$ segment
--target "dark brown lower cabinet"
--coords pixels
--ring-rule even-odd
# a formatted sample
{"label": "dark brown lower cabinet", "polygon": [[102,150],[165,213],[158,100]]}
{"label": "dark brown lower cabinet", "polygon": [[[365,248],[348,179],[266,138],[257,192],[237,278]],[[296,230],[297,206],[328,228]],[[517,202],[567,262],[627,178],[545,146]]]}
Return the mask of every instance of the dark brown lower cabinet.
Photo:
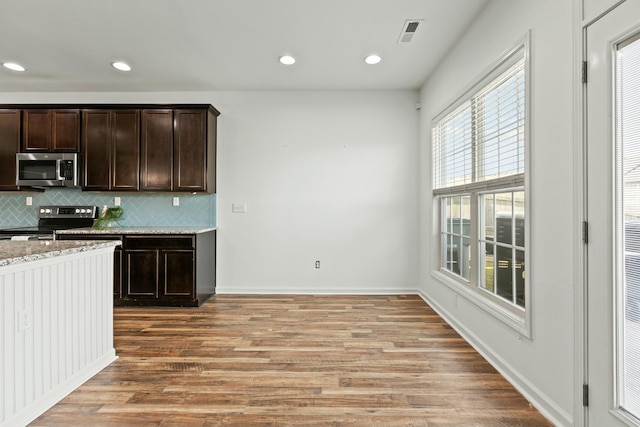
{"label": "dark brown lower cabinet", "polygon": [[61,240],[122,240],[122,247],[117,247],[114,256],[114,305],[119,306],[200,306],[215,293],[215,243],[216,235],[215,230],[203,233],[185,235],[165,234],[142,235],[138,234],[132,235],[60,234],[57,238]]}
{"label": "dark brown lower cabinet", "polygon": [[114,300],[120,299],[122,296],[122,246],[117,246],[114,251]]}
{"label": "dark brown lower cabinet", "polygon": [[171,297],[191,297],[193,289],[193,284],[195,280],[195,255],[193,250],[168,250],[162,252],[162,263],[164,264],[161,269],[162,276],[161,281],[164,296]]}
{"label": "dark brown lower cabinet", "polygon": [[158,251],[150,249],[148,250],[125,250],[125,262],[127,267],[125,275],[125,298],[146,298],[157,299],[159,295],[158,288],[158,280],[159,258]]}

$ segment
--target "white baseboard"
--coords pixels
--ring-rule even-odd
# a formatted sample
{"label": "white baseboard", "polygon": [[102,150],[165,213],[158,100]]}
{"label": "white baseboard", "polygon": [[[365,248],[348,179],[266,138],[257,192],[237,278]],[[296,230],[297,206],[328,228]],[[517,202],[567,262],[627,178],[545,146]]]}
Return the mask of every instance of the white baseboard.
{"label": "white baseboard", "polygon": [[416,288],[412,287],[403,288],[385,287],[369,289],[342,287],[329,288],[324,287],[320,289],[300,288],[290,288],[284,287],[267,289],[250,287],[226,287],[217,285],[216,288],[216,294],[236,294],[275,295],[408,295],[413,295],[417,294]]}

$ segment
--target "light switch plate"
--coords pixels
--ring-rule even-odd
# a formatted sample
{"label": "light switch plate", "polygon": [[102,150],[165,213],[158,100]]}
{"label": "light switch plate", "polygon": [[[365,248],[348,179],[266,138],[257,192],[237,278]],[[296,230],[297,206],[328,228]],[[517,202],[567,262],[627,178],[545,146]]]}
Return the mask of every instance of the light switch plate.
{"label": "light switch plate", "polygon": [[179,197],[173,197],[173,204],[174,208],[175,206],[179,206]]}
{"label": "light switch plate", "polygon": [[232,203],[232,212],[235,213],[246,213],[246,203]]}

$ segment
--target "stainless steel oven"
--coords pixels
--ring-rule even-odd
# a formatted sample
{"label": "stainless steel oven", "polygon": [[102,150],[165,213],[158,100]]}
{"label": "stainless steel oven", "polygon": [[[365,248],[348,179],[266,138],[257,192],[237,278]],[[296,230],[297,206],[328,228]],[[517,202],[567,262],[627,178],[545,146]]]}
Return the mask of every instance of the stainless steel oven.
{"label": "stainless steel oven", "polygon": [[0,229],[0,240],[55,240],[55,232],[58,230],[87,227],[92,226],[95,219],[98,215],[98,208],[95,206],[77,205],[69,206],[59,206],[49,205],[40,207],[38,213],[39,220],[37,225]]}

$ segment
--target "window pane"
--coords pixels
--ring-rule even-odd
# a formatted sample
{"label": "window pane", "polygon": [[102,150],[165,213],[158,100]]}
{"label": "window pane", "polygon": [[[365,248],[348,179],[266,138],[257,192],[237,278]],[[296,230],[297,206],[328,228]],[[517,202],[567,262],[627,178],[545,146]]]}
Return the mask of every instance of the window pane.
{"label": "window pane", "polygon": [[453,271],[455,261],[453,257],[453,238],[451,235],[447,235],[446,238],[445,255],[443,258],[445,259],[445,263],[444,268],[450,271]]}
{"label": "window pane", "polygon": [[618,238],[616,245],[618,280],[616,281],[619,313],[618,320],[618,343],[619,365],[617,383],[620,405],[631,414],[640,419],[640,116],[638,107],[640,103],[640,40],[636,40],[617,50],[616,61],[616,137],[618,161],[617,168],[617,191],[618,201],[617,208]]}
{"label": "window pane", "polygon": [[496,241],[507,244],[511,244],[513,240],[512,237],[512,218],[513,214],[512,205],[512,193],[500,193],[495,194],[496,212]]}
{"label": "window pane", "polygon": [[472,156],[473,128],[471,124],[472,116],[471,105],[467,101],[436,124],[432,131],[434,146],[433,156],[434,162],[434,188],[443,188],[472,182]]}
{"label": "window pane", "polygon": [[516,250],[515,276],[516,284],[516,298],[515,303],[523,308],[525,305],[525,255],[524,251],[520,250]]}
{"label": "window pane", "polygon": [[524,192],[514,192],[513,197],[514,215],[516,224],[515,225],[515,244],[516,246],[524,248],[525,244],[525,230],[524,226],[525,216],[525,207]]}
{"label": "window pane", "polygon": [[470,228],[471,214],[470,197],[468,196],[463,196],[461,200],[461,218],[462,230],[461,234],[466,236],[470,236]]}
{"label": "window pane", "polygon": [[521,60],[508,69],[491,84],[474,98],[477,115],[476,125],[478,144],[478,160],[476,181],[488,180],[524,172],[524,167],[525,85],[524,59]]}
{"label": "window pane", "polygon": [[485,273],[482,277],[484,280],[483,287],[489,291],[494,292],[494,271],[495,273],[494,257],[495,245],[488,243],[485,244],[484,259],[484,263]]}
{"label": "window pane", "polygon": [[433,146],[434,188],[444,188],[524,173],[525,117],[526,112],[525,93],[525,67],[524,50],[516,54],[520,59],[504,69],[502,73],[489,84],[474,94],[470,98],[444,117],[438,120],[432,129]]}
{"label": "window pane", "polygon": [[442,199],[443,204],[445,207],[444,211],[444,215],[445,231],[449,233],[453,232],[452,231],[452,214],[451,199],[450,197],[446,197]]}
{"label": "window pane", "polygon": [[453,198],[452,215],[453,221],[452,232],[455,234],[462,234],[461,213],[461,197],[458,196]]}
{"label": "window pane", "polygon": [[447,270],[464,278],[470,281],[471,255],[470,230],[471,219],[470,196],[467,195],[442,197],[441,202],[443,214],[443,229],[441,233],[444,244],[442,248],[442,267]]}
{"label": "window pane", "polygon": [[460,246],[461,250],[460,255],[460,271],[461,269],[460,276],[468,280],[470,279],[471,263],[470,265],[471,260],[470,253],[470,239],[463,236],[460,240]]}
{"label": "window pane", "polygon": [[[479,243],[484,249],[480,265],[484,270],[480,276],[480,286],[507,300],[511,303],[521,307],[525,307],[525,272],[524,267],[525,253],[523,249],[525,225],[524,210],[524,191],[515,191],[513,192],[485,193],[480,196],[480,210],[483,216],[482,222],[484,236],[480,235]],[[514,243],[519,243],[522,247]]]}
{"label": "window pane", "polygon": [[497,295],[501,296],[509,301],[513,301],[513,272],[512,249],[509,247],[496,246],[496,281]]}
{"label": "window pane", "polygon": [[482,197],[481,204],[484,208],[483,210],[484,218],[484,230],[483,228],[484,239],[490,241],[494,240],[495,214],[494,203],[494,194],[486,194],[481,196]]}

